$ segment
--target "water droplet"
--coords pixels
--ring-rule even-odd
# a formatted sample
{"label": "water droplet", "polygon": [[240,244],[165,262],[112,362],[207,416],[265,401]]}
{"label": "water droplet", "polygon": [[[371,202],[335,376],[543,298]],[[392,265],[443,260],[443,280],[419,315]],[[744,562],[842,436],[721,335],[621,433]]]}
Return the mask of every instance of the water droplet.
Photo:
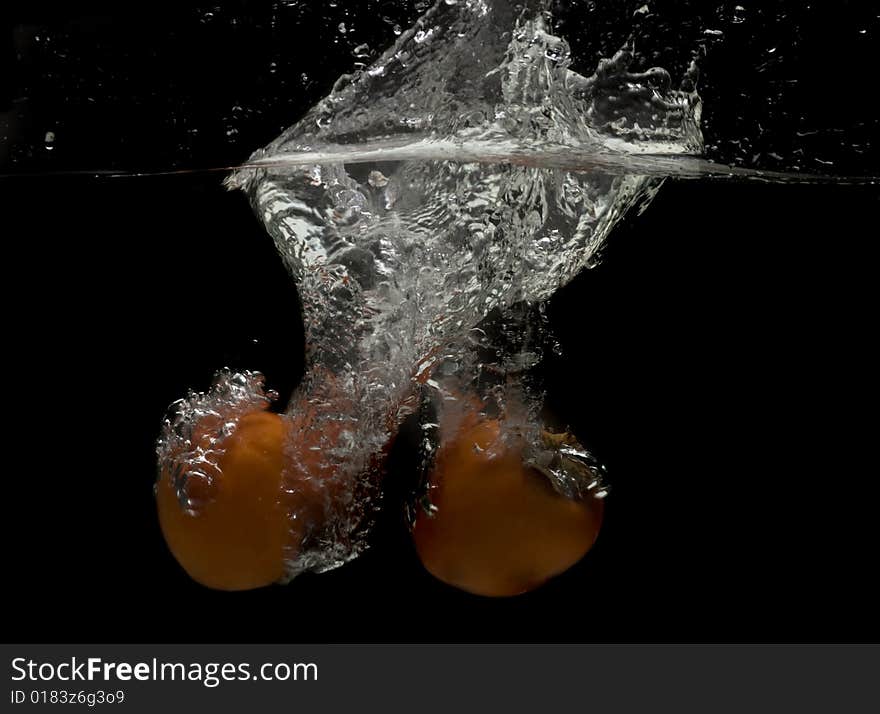
{"label": "water droplet", "polygon": [[45,135],[44,141],[46,150],[49,151],[53,150],[56,137],[54,131],[47,131]]}
{"label": "water droplet", "polygon": [[388,179],[381,171],[375,170],[370,172],[368,179],[368,183],[372,186],[376,188],[380,188],[386,186],[388,183]]}

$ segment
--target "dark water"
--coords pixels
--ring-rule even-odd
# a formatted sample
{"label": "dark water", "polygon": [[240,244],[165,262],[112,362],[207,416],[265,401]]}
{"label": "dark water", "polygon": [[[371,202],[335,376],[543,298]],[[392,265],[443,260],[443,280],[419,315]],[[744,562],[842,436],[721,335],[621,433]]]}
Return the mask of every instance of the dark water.
{"label": "dark water", "polygon": [[[259,369],[282,395],[293,390],[303,365],[296,291],[243,197],[223,191],[218,174],[103,180],[78,175],[5,179],[0,184],[6,247],[8,415],[14,425],[7,442],[8,584],[10,640],[168,641],[569,640],[773,641],[876,640],[880,632],[873,569],[878,547],[877,488],[872,455],[876,390],[874,240],[877,187],[668,182],[645,215],[629,218],[611,237],[602,262],[554,296],[548,313],[563,350],[544,365],[549,406],[607,466],[612,484],[605,527],[593,552],[571,571],[530,595],[504,601],[487,601],[449,589],[422,572],[400,517],[400,496],[412,458],[403,448],[394,456],[386,503],[371,551],[341,570],[252,593],[226,594],[205,590],[188,579],[164,547],[153,505],[154,443],[165,407],[189,388],[205,388],[217,366]],[[8,126],[4,171],[14,173],[75,168],[159,168],[234,163],[296,119],[352,61],[349,33],[338,35],[336,11],[243,2],[212,8],[118,10],[109,4],[29,5],[13,13],[13,72],[2,110]],[[759,47],[766,35],[800,26],[797,61],[784,66],[816,89],[795,95],[791,118],[779,117],[749,141],[770,142],[823,122],[838,129],[810,147],[781,145],[782,169],[790,169],[799,147],[849,173],[875,170],[864,125],[872,120],[863,86],[866,51],[854,5],[841,3],[834,24],[819,10],[755,29],[743,47]],[[755,99],[722,116],[732,86],[761,98],[769,85],[747,54],[736,71],[710,53],[704,66],[707,140],[731,164],[740,156],[730,137],[745,136],[763,105]],[[390,25],[366,2],[354,26],[380,50]],[[581,28],[591,16],[610,34],[627,18],[584,2],[566,22]],[[832,112],[814,71],[841,66]],[[405,28],[414,8],[391,5]],[[66,55],[47,55],[39,35]],[[43,146],[46,130],[56,133],[52,151]]]}

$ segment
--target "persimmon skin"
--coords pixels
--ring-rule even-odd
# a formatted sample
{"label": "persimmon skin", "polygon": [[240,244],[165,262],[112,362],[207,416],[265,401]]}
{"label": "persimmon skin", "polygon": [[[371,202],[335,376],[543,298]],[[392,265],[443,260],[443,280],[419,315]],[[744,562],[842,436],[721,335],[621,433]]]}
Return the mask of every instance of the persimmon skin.
{"label": "persimmon skin", "polygon": [[571,500],[557,493],[544,475],[522,464],[522,449],[502,443],[500,422],[472,414],[465,419],[452,436],[439,446],[430,480],[433,515],[421,511],[412,530],[416,550],[425,568],[440,581],[474,594],[495,597],[513,596],[533,590],[578,562],[590,549],[598,536],[603,514],[603,501],[590,497],[581,501]]}
{"label": "persimmon skin", "polygon": [[287,424],[279,415],[262,410],[243,415],[234,431],[224,442],[209,500],[193,515],[180,506],[169,474],[161,473],[156,494],[160,525],[167,544],[178,562],[194,580],[210,588],[233,591],[252,589],[278,582],[284,576],[284,549],[291,537],[287,511],[280,500],[284,459],[283,455]]}

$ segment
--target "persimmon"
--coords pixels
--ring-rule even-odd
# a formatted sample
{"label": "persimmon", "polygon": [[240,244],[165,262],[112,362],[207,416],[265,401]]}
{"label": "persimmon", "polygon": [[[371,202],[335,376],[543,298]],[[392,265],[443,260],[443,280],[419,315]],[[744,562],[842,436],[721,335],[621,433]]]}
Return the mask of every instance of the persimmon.
{"label": "persimmon", "polygon": [[279,415],[264,411],[257,411],[241,417],[234,432],[219,445],[222,451],[212,475],[212,482],[204,504],[194,511],[182,507],[169,473],[161,472],[157,485],[157,502],[160,525],[167,544],[178,562],[194,580],[208,587],[225,590],[245,590],[270,584],[282,578],[284,571],[283,553],[290,535],[286,510],[280,499],[283,467],[283,447],[287,426]]}
{"label": "persimmon", "polygon": [[596,539],[602,522],[603,501],[588,495],[584,500],[573,500],[556,492],[546,476],[523,462],[523,442],[516,439],[504,440],[500,421],[471,412],[442,439],[429,480],[432,509],[420,511],[414,524],[413,537],[417,553],[426,569],[441,581],[465,591],[484,596],[511,596],[530,591],[574,565],[589,551]]}
{"label": "persimmon", "polygon": [[[294,417],[256,409],[239,417],[231,435],[218,437],[224,419],[212,414],[193,425],[192,440],[202,454],[211,452],[220,456],[200,460],[198,468],[207,478],[190,479],[186,494],[198,504],[194,509],[182,504],[169,471],[175,464],[166,464],[155,487],[160,526],[171,552],[191,578],[206,586],[223,590],[247,590],[284,580],[287,564],[295,560],[305,539],[326,524],[327,511],[346,485],[339,477],[337,466],[326,454],[335,448],[347,422],[341,419],[323,419],[309,400],[301,401]],[[342,408],[338,402],[322,402],[324,409],[334,414],[334,407]]]}

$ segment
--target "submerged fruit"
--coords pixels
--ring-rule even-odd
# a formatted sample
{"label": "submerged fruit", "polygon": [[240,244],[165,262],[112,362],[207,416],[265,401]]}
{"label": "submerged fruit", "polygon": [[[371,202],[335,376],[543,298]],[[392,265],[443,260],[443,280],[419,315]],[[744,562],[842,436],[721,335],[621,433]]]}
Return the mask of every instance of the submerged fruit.
{"label": "submerged fruit", "polygon": [[522,463],[522,445],[505,443],[499,421],[470,414],[440,446],[430,479],[433,513],[420,512],[412,532],[417,552],[426,569],[443,582],[475,594],[490,596],[511,596],[532,590],[550,578],[563,572],[580,560],[592,546],[599,532],[603,513],[603,502],[590,496],[583,500],[572,500],[557,493],[544,475]]}
{"label": "submerged fruit", "polygon": [[225,590],[244,590],[268,585],[281,579],[284,573],[284,549],[291,536],[287,511],[280,501],[283,467],[283,448],[287,426],[282,416],[265,411],[257,411],[241,416],[234,432],[220,443],[222,452],[211,475],[213,480],[204,504],[193,514],[182,507],[169,473],[163,471],[157,485],[157,501],[160,525],[168,546],[180,564],[194,580],[209,587]]}

